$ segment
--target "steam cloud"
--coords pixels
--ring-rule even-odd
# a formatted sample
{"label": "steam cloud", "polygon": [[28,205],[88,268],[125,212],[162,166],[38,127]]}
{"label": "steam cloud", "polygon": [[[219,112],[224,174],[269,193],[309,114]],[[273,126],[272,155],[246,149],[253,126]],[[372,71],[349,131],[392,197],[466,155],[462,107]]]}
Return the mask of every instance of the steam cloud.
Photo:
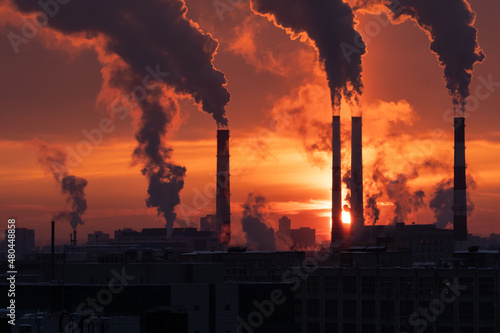
{"label": "steam cloud", "polygon": [[262,195],[251,193],[249,193],[246,202],[242,205],[243,209],[243,216],[241,220],[243,230],[247,236],[247,246],[255,247],[257,250],[276,251],[275,233],[274,229],[266,225],[265,220],[265,210],[267,210],[267,201]]}
{"label": "steam cloud", "polygon": [[[330,89],[332,104],[335,112],[339,112],[342,94],[350,100],[356,99],[362,94],[363,88],[361,77],[362,68],[361,57],[365,52],[364,42],[359,34],[354,28],[354,15],[350,6],[341,0],[251,0],[252,10],[258,14],[266,17],[276,25],[284,29],[294,38],[306,34],[315,44],[321,61],[323,62]],[[349,59],[344,54],[341,46],[354,40],[359,40],[362,45],[361,51]]]}
{"label": "steam cloud", "polygon": [[394,178],[389,178],[382,175],[379,170],[375,170],[374,179],[381,180],[382,184],[385,184],[385,190],[387,195],[394,203],[394,217],[393,222],[404,222],[410,213],[418,211],[423,205],[423,198],[425,197],[425,193],[421,190],[411,192],[408,182],[418,177],[418,173],[415,172],[409,175],[399,174]]}
{"label": "steam cloud", "polygon": [[[148,207],[156,207],[166,220],[167,227],[172,227],[176,216],[173,208],[180,202],[179,193],[183,186],[186,169],[169,161],[173,150],[165,145],[165,135],[178,112],[178,107],[172,97],[165,97],[165,85],[172,89],[179,95],[190,95],[203,109],[214,118],[219,126],[227,126],[225,107],[231,97],[225,87],[226,81],[224,74],[213,67],[212,62],[219,43],[209,34],[202,33],[197,24],[186,18],[187,8],[183,0],[145,0],[141,1],[119,0],[88,0],[86,1],[72,1],[60,7],[55,1],[58,13],[49,19],[49,27],[71,37],[79,38],[83,36],[88,40],[95,40],[95,49],[103,49],[105,55],[118,56],[126,66],[103,64],[111,67],[107,80],[110,87],[120,90],[127,94],[135,94],[140,97],[135,99],[142,112],[140,127],[136,134],[138,145],[134,152],[134,156],[142,159],[145,165],[141,172],[149,179],[148,197],[146,201]],[[39,0],[13,0],[20,11],[27,12],[40,11]],[[150,92],[143,90],[143,94],[139,91],[141,87],[146,87]],[[56,8],[48,8],[54,12]]]}
{"label": "steam cloud", "polygon": [[[394,212],[393,223],[398,222],[405,222],[409,214],[416,212],[424,206],[425,191],[419,189],[413,192],[410,188],[409,182],[418,178],[421,170],[425,169],[433,171],[447,168],[442,163],[436,160],[428,159],[421,163],[412,165],[410,171],[406,173],[399,173],[393,177],[386,176],[385,171],[380,168],[376,167],[373,172],[372,178],[373,182],[379,186],[380,191],[368,195],[368,200],[367,204],[368,212],[368,216],[371,217],[374,225],[378,221],[380,213],[380,209],[378,208],[377,201],[384,193],[394,204]],[[376,162],[375,165],[382,164],[381,162]]]}
{"label": "steam cloud", "polygon": [[[429,205],[436,219],[436,224],[438,228],[444,228],[453,222],[453,213],[452,209],[453,203],[453,179],[451,178],[442,181],[436,185],[434,193]],[[473,213],[475,206],[467,191],[467,204],[468,208],[467,213],[469,216]],[[467,175],[467,181],[468,187],[473,189],[476,188],[476,183],[472,176]]]}
{"label": "steam cloud", "polygon": [[84,190],[87,184],[86,180],[82,178],[70,175],[66,166],[66,153],[58,148],[52,147],[40,140],[35,140],[34,143],[38,148],[38,162],[53,176],[56,181],[60,182],[62,193],[67,196],[67,201],[71,206],[72,211],[62,211],[54,215],[53,219],[57,221],[67,221],[75,230],[79,224],[84,224],[84,223],[81,217],[85,212],[87,208],[87,203]]}

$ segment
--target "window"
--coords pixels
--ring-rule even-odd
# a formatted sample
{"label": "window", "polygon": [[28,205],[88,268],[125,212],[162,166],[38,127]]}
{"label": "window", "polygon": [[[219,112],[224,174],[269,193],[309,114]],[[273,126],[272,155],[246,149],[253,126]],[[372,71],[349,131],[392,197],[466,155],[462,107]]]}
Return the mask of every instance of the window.
{"label": "window", "polygon": [[493,295],[495,290],[494,285],[494,279],[492,278],[479,278],[479,294],[482,295]]}
{"label": "window", "polygon": [[302,301],[300,299],[296,299],[295,302],[295,316],[297,317],[301,317],[302,313]]}
{"label": "window", "polygon": [[343,292],[346,294],[355,294],[356,292],[356,277],[344,277],[343,286]]}
{"label": "window", "polygon": [[338,324],[336,323],[325,323],[325,332],[332,333],[337,333],[338,331]]}
{"label": "window", "polygon": [[355,319],[356,319],[357,311],[356,301],[354,300],[344,300],[343,303],[343,314],[344,318]]}
{"label": "window", "polygon": [[337,320],[338,318],[338,300],[334,299],[336,300],[325,300],[325,316],[327,320]]}
{"label": "window", "polygon": [[[467,320],[465,321],[473,320],[473,312],[474,314],[473,307],[473,303],[471,302],[460,302],[459,307],[459,312],[460,320]],[[462,332],[462,328],[460,328],[460,332]]]}
{"label": "window", "polygon": [[307,300],[307,314],[308,318],[312,318],[317,317],[319,316],[320,312],[319,300]]}
{"label": "window", "polygon": [[384,318],[393,318],[395,309],[394,311],[395,306],[393,301],[381,301],[381,317]]}
{"label": "window", "polygon": [[[367,300],[363,301],[362,302],[362,318],[365,319],[371,319],[375,317],[375,301]],[[365,332],[364,329],[363,332]]]}
{"label": "window", "polygon": [[380,284],[381,283],[380,289],[381,294],[386,295],[392,295],[394,292],[394,279],[390,277],[383,277],[382,276]]}
{"label": "window", "polygon": [[225,311],[227,311],[231,310],[231,305],[230,304],[226,304],[225,307]]}
{"label": "window", "polygon": [[434,292],[434,285],[433,278],[423,277],[422,276],[419,280],[418,285],[420,295],[432,295]]}
{"label": "window", "polygon": [[375,277],[362,277],[362,286],[361,286],[363,295],[364,294],[374,294],[375,292]]}
{"label": "window", "polygon": [[320,324],[318,323],[313,323],[309,322],[308,324],[307,322],[307,332],[320,332]]}
{"label": "window", "polygon": [[328,294],[337,294],[338,292],[338,277],[334,276],[325,276],[325,293]]}
{"label": "window", "polygon": [[412,278],[402,277],[401,276],[400,283],[400,293],[404,295],[408,294],[414,294],[414,282]]}
{"label": "window", "polygon": [[479,317],[481,321],[493,321],[495,316],[495,306],[493,302],[481,302],[479,308]]}
{"label": "window", "polygon": [[320,277],[318,276],[311,276],[307,281],[307,291],[310,293],[314,294],[318,294],[320,291]]}
{"label": "window", "polygon": [[[473,296],[474,292],[474,278],[472,277],[460,277],[459,280],[459,284],[468,287],[464,290],[460,290],[461,295],[468,296]],[[451,278],[447,279],[452,283],[453,283],[453,279]]]}

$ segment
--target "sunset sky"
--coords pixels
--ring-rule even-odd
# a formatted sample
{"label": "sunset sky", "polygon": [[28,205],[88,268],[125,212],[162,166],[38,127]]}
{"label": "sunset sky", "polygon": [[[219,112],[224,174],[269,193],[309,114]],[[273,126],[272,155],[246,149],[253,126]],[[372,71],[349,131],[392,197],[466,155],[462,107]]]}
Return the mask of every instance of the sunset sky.
{"label": "sunset sky", "polygon": [[[286,214],[292,221],[292,228],[303,226],[315,228],[320,240],[329,240],[331,199],[331,154],[322,149],[310,150],[313,146],[321,148],[331,116],[331,101],[325,74],[314,49],[305,37],[293,39],[267,19],[252,12],[248,1],[218,1],[226,4],[225,11],[216,10],[212,1],[186,0],[188,18],[220,42],[213,65],[225,74],[231,99],[226,109],[231,135],[231,200],[233,239],[234,243],[245,243],[240,221],[243,204],[250,192],[262,194],[268,200],[267,223],[276,228],[280,217]],[[20,34],[26,20],[33,20],[33,15],[19,13],[5,0],[0,3],[1,34],[0,43],[0,157],[0,219],[16,218],[18,227],[35,228],[38,245],[48,244],[50,219],[67,205],[59,185],[38,161],[38,139],[61,149],[76,151],[86,138],[84,132],[98,128],[103,119],[110,117],[110,100],[102,90],[104,71],[93,45],[73,36],[64,36],[48,28],[41,28],[15,52],[8,37],[9,32]],[[437,221],[428,205],[439,183],[453,177],[453,125],[452,101],[443,81],[443,69],[429,47],[429,37],[411,20],[392,25],[386,16],[356,11],[357,27],[367,45],[367,54],[362,57],[364,91],[360,103],[363,120],[365,197],[383,192],[376,200],[382,214],[376,224],[390,224],[394,218],[394,202],[400,199],[387,196],[380,177],[387,183],[403,175],[408,179],[408,192],[425,191],[424,206],[408,214],[404,222],[424,224]],[[468,221],[469,233],[486,236],[500,231],[500,87],[499,2],[470,0],[471,7],[477,14],[478,41],[487,58],[476,66],[470,88],[471,94],[479,104],[470,111],[466,122],[467,170],[477,184],[468,188],[474,209]],[[148,181],[141,173],[141,164],[131,156],[136,146],[137,113],[133,112],[126,118],[114,117],[111,129],[70,172],[87,180],[86,194],[88,209],[83,216],[84,224],[78,227],[79,241],[86,241],[87,234],[99,229],[108,233],[120,228],[164,227],[165,219],[156,215],[156,209],[146,207]],[[214,184],[217,124],[188,96],[177,96],[181,114],[166,138],[173,151],[172,160],[187,169],[175,226],[198,226],[200,216],[215,213]],[[350,105],[343,102],[342,111],[344,172],[349,168]],[[57,241],[66,241],[71,230],[70,224],[58,223]],[[365,208],[365,224],[373,223],[369,208]],[[372,181],[375,173],[379,183]]]}

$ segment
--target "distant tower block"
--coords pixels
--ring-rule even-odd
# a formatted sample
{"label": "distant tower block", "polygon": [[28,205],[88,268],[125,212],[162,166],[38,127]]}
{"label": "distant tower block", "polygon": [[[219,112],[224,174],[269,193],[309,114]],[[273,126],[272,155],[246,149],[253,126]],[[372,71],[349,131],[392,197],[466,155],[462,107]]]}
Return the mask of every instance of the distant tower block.
{"label": "distant tower block", "polygon": [[355,239],[359,239],[363,230],[364,223],[363,208],[363,170],[362,147],[362,117],[352,117],[351,163],[351,195],[350,199],[351,209],[351,236]]}
{"label": "distant tower block", "polygon": [[344,235],[341,214],[342,216],[342,201],[341,188],[342,184],[341,177],[341,146],[340,123],[340,116],[333,116],[332,125],[332,219],[331,242],[339,241],[344,239]]}
{"label": "distant tower block", "polygon": [[218,129],[217,134],[217,173],[216,196],[216,218],[219,235],[219,242],[223,245],[227,246],[229,244],[231,235],[230,216],[230,194],[229,151],[229,130],[225,129]]}
{"label": "distant tower block", "polygon": [[283,216],[279,221],[279,232],[285,234],[290,235],[291,225],[291,221],[287,216]]}
{"label": "distant tower block", "polygon": [[454,120],[455,139],[454,154],[454,198],[453,205],[454,219],[453,221],[455,237],[456,241],[467,241],[467,208],[466,185],[466,174],[465,151],[465,117],[455,117]]}

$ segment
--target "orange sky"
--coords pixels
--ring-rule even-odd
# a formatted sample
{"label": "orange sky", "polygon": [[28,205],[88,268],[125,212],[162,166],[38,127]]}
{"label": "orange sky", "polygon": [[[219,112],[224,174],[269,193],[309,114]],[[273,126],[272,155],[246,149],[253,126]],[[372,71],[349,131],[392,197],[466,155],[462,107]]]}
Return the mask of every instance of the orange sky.
{"label": "orange sky", "polygon": [[[307,154],[303,146],[316,142],[318,134],[315,128],[309,128],[302,137],[297,134],[295,120],[284,117],[294,107],[303,107],[303,122],[329,122],[331,111],[325,75],[318,64],[314,50],[306,43],[293,39],[264,19],[251,13],[246,1],[219,16],[210,1],[187,0],[189,18],[199,23],[202,29],[213,34],[220,44],[214,65],[226,74],[231,100],[227,108],[231,132],[231,161],[232,223],[236,241],[241,240],[240,208],[249,192],[259,192],[267,198],[272,208],[268,222],[276,227],[278,218],[285,214],[292,219],[292,227],[307,226],[315,228],[324,239],[328,238],[331,182],[330,156],[326,153]],[[23,23],[20,16],[9,16],[1,26],[0,53],[0,109],[0,157],[0,220],[15,217],[19,227],[34,228],[40,245],[48,242],[49,222],[53,214],[64,207],[65,199],[56,183],[37,162],[37,151],[30,143],[35,137],[61,147],[75,149],[85,137],[81,131],[97,128],[101,120],[107,117],[106,105],[96,103],[102,82],[100,65],[95,52],[90,49],[72,52],[57,45],[48,29],[42,30],[15,54],[6,36],[11,31],[18,32]],[[412,169],[412,165],[427,158],[439,160],[448,167],[435,171],[423,170],[410,184],[412,190],[424,189],[427,204],[436,183],[452,175],[453,140],[451,123],[447,121],[451,104],[436,56],[429,51],[429,39],[411,20],[398,25],[382,24],[384,16],[378,19],[368,14],[358,16],[360,23],[357,28],[365,37],[368,53],[363,58],[363,79],[365,90],[361,102],[364,115],[365,167],[365,188],[369,189],[371,172],[374,164],[381,154],[389,176]],[[98,229],[107,232],[120,228],[162,227],[164,223],[153,208],[148,209],[145,204],[147,181],[141,174],[139,165],[132,165],[131,154],[136,144],[131,119],[114,119],[115,128],[72,172],[88,180],[87,193],[88,209],[83,218],[86,224],[78,227],[79,239],[86,239],[86,234]],[[466,131],[468,172],[474,176],[478,188],[469,191],[476,208],[469,220],[469,232],[484,235],[500,231],[500,132],[498,128],[500,101],[500,87],[496,86],[468,118]],[[174,149],[174,161],[187,167],[185,186],[181,193],[182,206],[177,209],[179,225],[198,224],[200,216],[214,212],[213,177],[215,170],[215,122],[188,99],[181,99],[181,125],[168,141]],[[496,17],[500,4],[470,0],[471,5],[478,15],[476,25],[479,31],[479,42],[488,59],[476,66],[471,86],[472,96],[488,76],[500,83],[500,48],[497,35],[500,25]],[[408,217],[407,223],[433,223],[433,212],[425,208]],[[391,201],[381,198],[379,205],[383,211],[379,224],[387,224],[393,217]],[[58,228],[58,239],[65,242],[71,226],[61,224]],[[348,131],[350,110],[343,108],[343,125]],[[380,29],[367,32],[366,26],[373,27],[377,21]],[[0,16],[5,18],[5,8]]]}

